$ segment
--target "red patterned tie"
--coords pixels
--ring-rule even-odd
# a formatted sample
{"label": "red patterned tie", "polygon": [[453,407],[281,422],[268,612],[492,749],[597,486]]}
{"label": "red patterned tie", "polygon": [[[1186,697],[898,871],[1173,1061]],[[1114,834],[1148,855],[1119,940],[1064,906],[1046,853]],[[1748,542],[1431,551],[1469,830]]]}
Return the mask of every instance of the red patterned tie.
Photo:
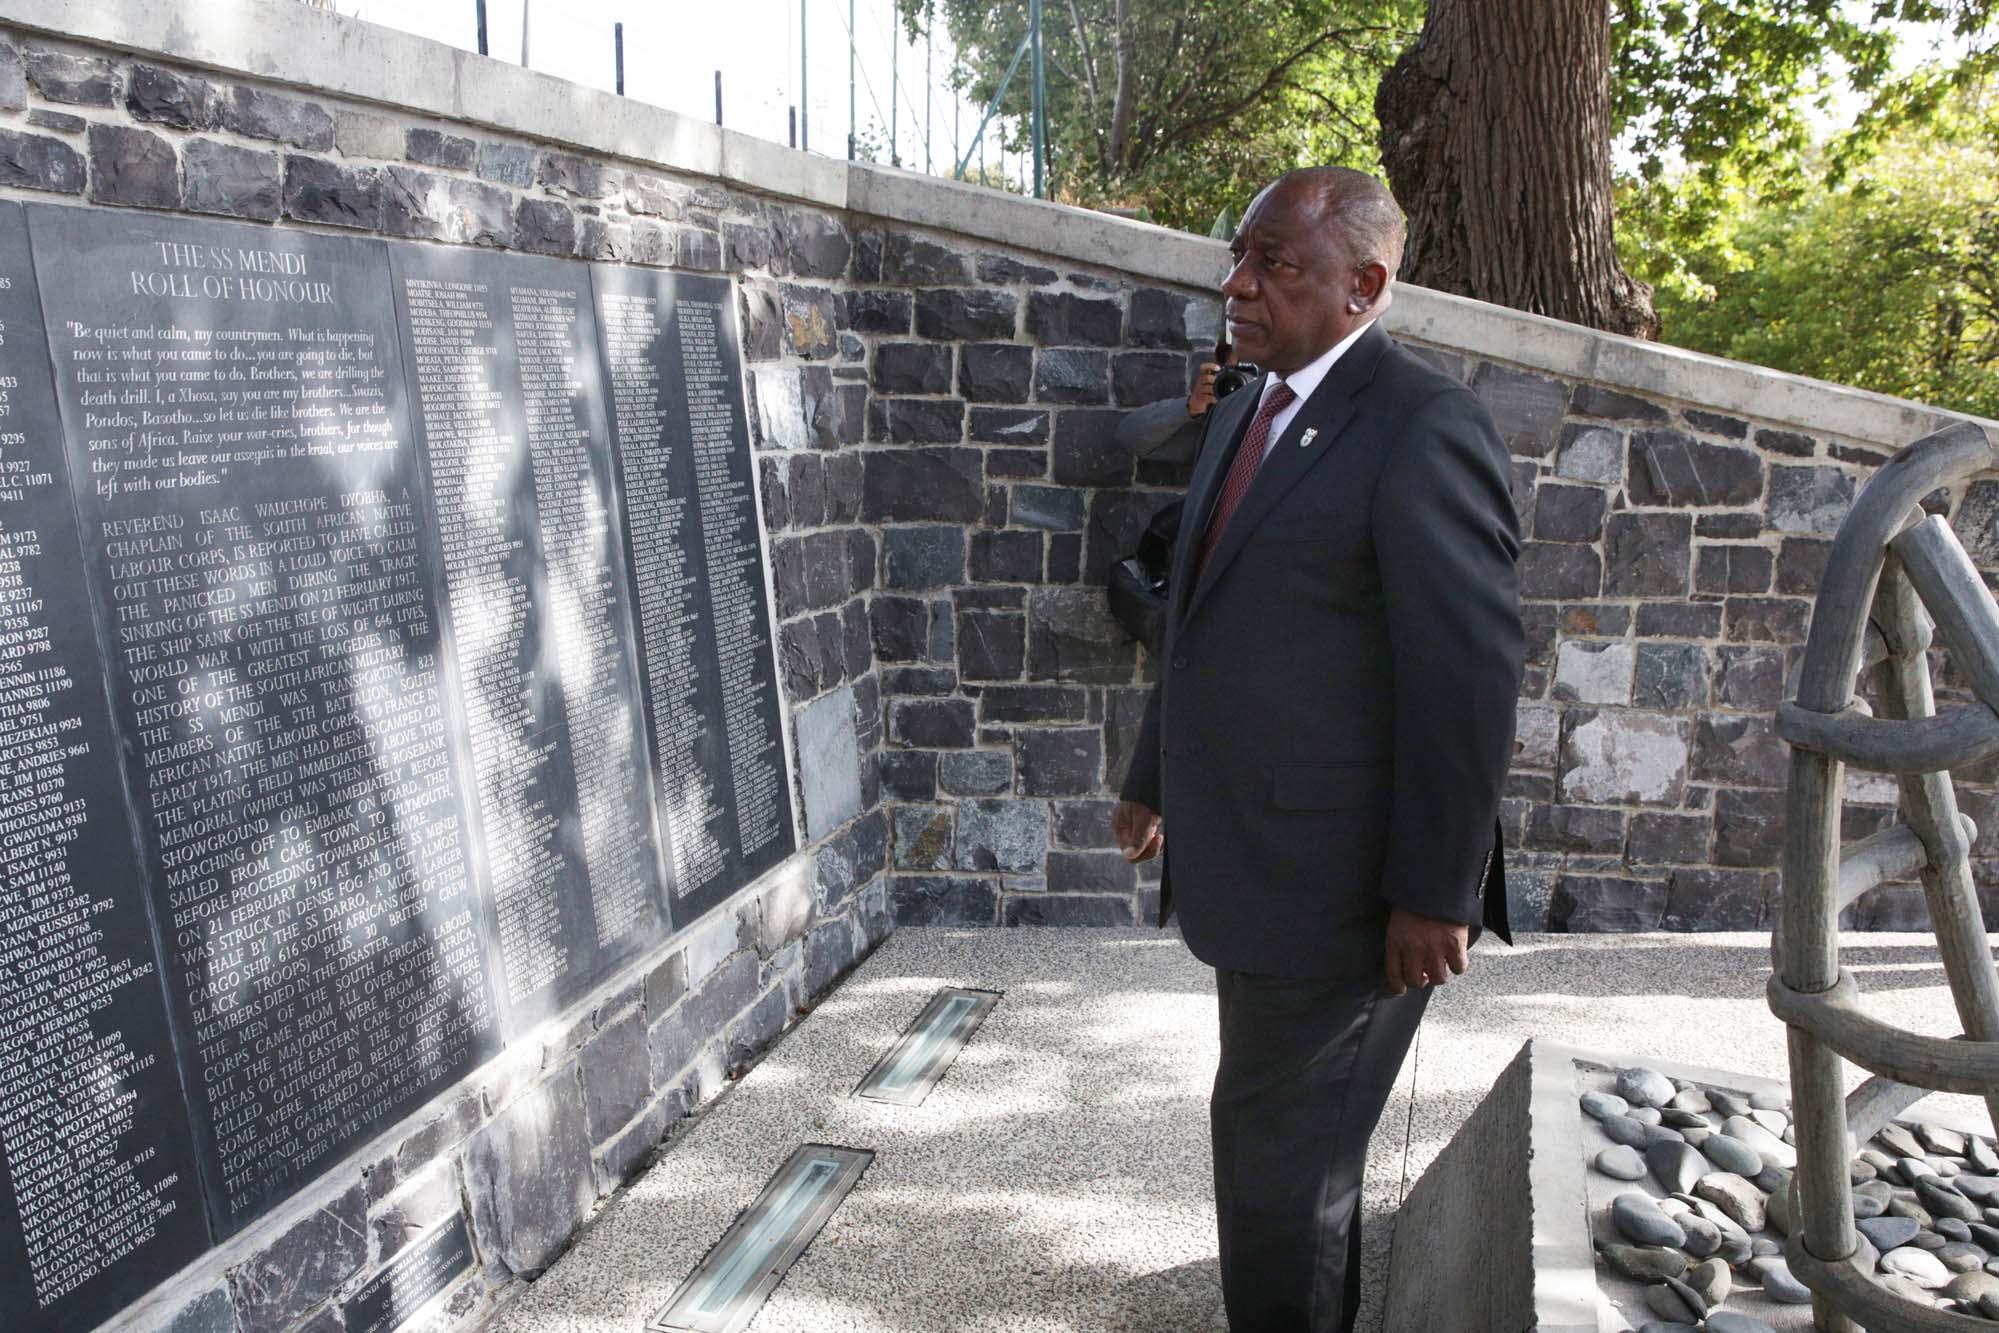
{"label": "red patterned tie", "polygon": [[1287,383],[1279,379],[1265,398],[1233,460],[1204,538],[1197,574],[1204,568],[1224,529],[1250,486],[1267,450],[1274,418],[1295,400],[1296,395]]}

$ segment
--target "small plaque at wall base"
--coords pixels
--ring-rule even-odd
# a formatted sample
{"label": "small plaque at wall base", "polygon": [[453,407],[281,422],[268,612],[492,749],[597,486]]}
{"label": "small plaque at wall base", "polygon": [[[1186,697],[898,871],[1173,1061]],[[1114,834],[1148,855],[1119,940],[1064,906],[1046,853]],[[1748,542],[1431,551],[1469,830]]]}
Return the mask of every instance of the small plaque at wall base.
{"label": "small plaque at wall base", "polygon": [[875,1155],[870,1151],[807,1143],[796,1150],[683,1284],[672,1302],[648,1323],[648,1333],[734,1333],[747,1325],[859,1180]]}
{"label": "small plaque at wall base", "polygon": [[465,1220],[461,1213],[407,1247],[345,1304],[342,1313],[347,1333],[392,1333],[404,1327],[424,1306],[472,1268],[473,1257]]}
{"label": "small plaque at wall base", "polygon": [[997,992],[947,987],[939,991],[856,1089],[856,1096],[903,1105],[919,1105],[942,1078],[1001,997]]}

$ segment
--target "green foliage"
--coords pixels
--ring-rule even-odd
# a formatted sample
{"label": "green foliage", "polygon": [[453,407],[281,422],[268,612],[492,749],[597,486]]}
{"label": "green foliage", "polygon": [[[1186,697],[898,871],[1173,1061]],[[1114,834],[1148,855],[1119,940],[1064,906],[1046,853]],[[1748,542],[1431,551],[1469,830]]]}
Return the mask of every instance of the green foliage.
{"label": "green foliage", "polygon": [[1817,184],[1792,201],[1739,208],[1730,213],[1716,243],[1680,257],[1682,281],[1657,293],[1667,341],[1694,349],[1980,414],[1999,415],[1999,275],[1992,256],[1999,251],[1999,156],[1988,137],[1960,124],[1939,131],[1907,132],[1879,146],[1867,167],[1837,184]]}
{"label": "green foliage", "polygon": [[[1381,74],[1420,27],[1424,0],[1192,0],[1168,5],[1142,0],[1045,0],[1043,21],[1051,179],[1058,197],[1095,206],[1145,207],[1159,222],[1203,232],[1222,209],[1240,210],[1255,190],[1286,169],[1310,161],[1378,168],[1372,92]],[[947,29],[963,63],[957,85],[982,108],[993,97],[1027,30],[1027,5],[983,0],[934,0],[935,21]],[[1031,97],[1030,61],[1023,60],[1000,106],[1009,152],[1024,148]],[[910,31],[919,33],[932,0],[898,0]]]}

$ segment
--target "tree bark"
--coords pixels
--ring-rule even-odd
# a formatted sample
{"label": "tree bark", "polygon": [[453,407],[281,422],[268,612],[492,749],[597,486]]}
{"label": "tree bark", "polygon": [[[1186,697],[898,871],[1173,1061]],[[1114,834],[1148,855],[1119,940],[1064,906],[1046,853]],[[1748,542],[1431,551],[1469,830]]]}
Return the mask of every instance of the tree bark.
{"label": "tree bark", "polygon": [[1134,68],[1136,61],[1136,36],[1132,26],[1128,0],[1117,0],[1114,10],[1115,36],[1115,89],[1113,103],[1110,156],[1117,169],[1122,170],[1128,165],[1133,104],[1137,89],[1137,80]]}
{"label": "tree bark", "polygon": [[1626,274],[1615,251],[1610,152],[1610,0],[1430,0],[1425,27],[1380,83],[1376,101],[1383,157],[1392,189],[1409,217],[1409,239],[1401,276],[1412,282],[1609,331],[1654,338],[1659,326],[1649,287]]}

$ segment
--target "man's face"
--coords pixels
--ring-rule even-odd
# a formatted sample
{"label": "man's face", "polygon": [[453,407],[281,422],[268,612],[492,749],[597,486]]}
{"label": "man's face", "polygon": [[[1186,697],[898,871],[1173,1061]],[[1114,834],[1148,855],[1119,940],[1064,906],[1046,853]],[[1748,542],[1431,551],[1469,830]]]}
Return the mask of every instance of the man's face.
{"label": "man's face", "polygon": [[1285,373],[1303,367],[1344,338],[1367,314],[1350,309],[1355,267],[1347,246],[1320,218],[1303,190],[1278,185],[1268,188],[1252,203],[1232,241],[1233,266],[1223,286],[1229,334],[1241,359]]}

